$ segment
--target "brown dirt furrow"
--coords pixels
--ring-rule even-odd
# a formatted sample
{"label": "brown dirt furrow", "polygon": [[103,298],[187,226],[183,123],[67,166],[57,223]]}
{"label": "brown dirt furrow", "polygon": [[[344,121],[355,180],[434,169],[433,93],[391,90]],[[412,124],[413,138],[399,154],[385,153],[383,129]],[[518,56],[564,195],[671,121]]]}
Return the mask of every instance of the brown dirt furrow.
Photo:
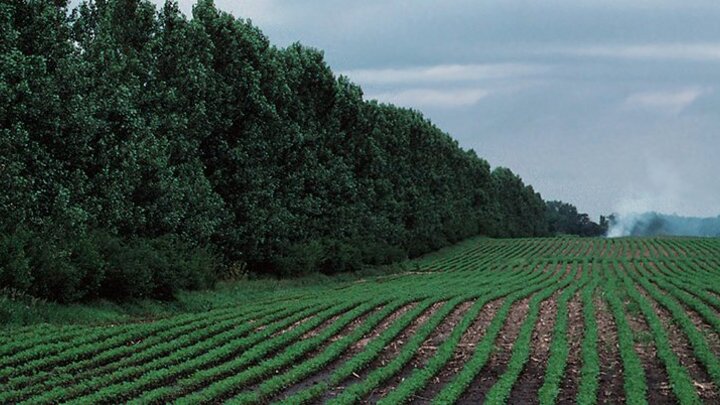
{"label": "brown dirt furrow", "polygon": [[403,331],[393,342],[386,346],[376,359],[368,366],[349,379],[343,382],[337,386],[329,390],[319,402],[324,403],[333,398],[345,389],[346,386],[359,381],[363,381],[372,370],[384,366],[398,355],[404,345],[426,321],[446,303],[446,301],[441,301],[434,304],[413,321],[410,326]]}
{"label": "brown dirt furrow", "polygon": [[656,258],[661,257],[668,257],[670,256],[668,252],[664,246],[656,243],[654,246],[654,247],[656,251]]}
{"label": "brown dirt furrow", "polygon": [[563,278],[570,274],[572,270],[572,265],[570,264],[565,264],[559,263],[556,267],[556,272],[560,272],[563,274]]}
{"label": "brown dirt furrow", "polygon": [[[316,315],[310,315],[306,317],[297,321],[291,325],[285,328],[281,331],[275,332],[272,336],[274,337],[299,325],[313,318]],[[274,322],[271,322],[271,323],[260,325],[254,328],[252,332],[253,333],[258,333],[263,331]]]}
{"label": "brown dirt furrow", "polygon": [[[581,278],[584,272],[589,271],[588,269],[584,269],[583,266],[584,265],[578,265],[578,270],[575,275],[574,278],[574,282],[578,282]],[[572,269],[572,265],[569,265],[569,267],[568,271],[571,271]]]}
{"label": "brown dirt furrow", "polygon": [[428,337],[419,348],[415,355],[409,363],[405,365],[403,369],[381,387],[371,393],[368,399],[369,403],[375,403],[394,389],[417,368],[423,368],[435,353],[437,349],[449,336],[467,311],[475,301],[468,301],[460,304],[456,307],[452,311]]}
{"label": "brown dirt furrow", "polygon": [[[339,313],[324,321],[320,324],[316,326],[302,335],[298,340],[302,341],[303,340],[316,336],[354,308],[354,307],[344,310]],[[293,326],[285,329],[284,330],[273,335],[273,337],[277,336],[277,335],[293,329],[295,326],[294,324]],[[302,323],[315,316],[314,314],[313,316],[304,319],[298,322]],[[284,348],[280,348],[279,350],[284,350]],[[277,351],[272,354],[273,356]]]}
{"label": "brown dirt furrow", "polygon": [[640,250],[640,257],[653,257],[653,253],[654,252],[650,251],[650,245],[646,244],[648,243],[643,242],[641,245]]}
{"label": "brown dirt furrow", "polygon": [[[203,367],[203,369],[209,369],[224,363],[241,354],[242,353],[234,352],[207,363]],[[243,367],[243,371],[255,366],[260,362],[273,357],[288,347],[280,347],[269,352],[261,359],[255,360]],[[171,384],[175,381],[189,375],[189,373],[185,373],[157,385],[162,385]],[[319,333],[330,325],[327,321],[315,327],[309,333],[316,330]],[[215,381],[218,381],[231,375],[232,373],[227,371],[215,376]],[[232,391],[224,395],[222,399],[227,399],[240,391]],[[251,382],[251,390],[257,387],[259,381]],[[183,392],[175,397],[178,398],[189,394],[188,390]],[[367,312],[366,314],[360,317],[353,322],[354,325],[360,319],[368,316]],[[285,367],[276,371],[276,373],[283,372],[290,367]],[[203,384],[202,386],[192,388],[195,390],[208,386]],[[371,313],[380,309],[376,307],[369,312]],[[297,339],[289,344],[296,344],[300,339]],[[350,326],[346,326],[341,333]],[[345,310],[341,315],[346,314]],[[241,388],[244,390],[248,388]],[[307,355],[305,358],[309,358]]]}
{"label": "brown dirt furrow", "polygon": [[598,243],[601,243],[601,246],[597,251],[598,256],[603,257],[607,257],[608,255],[608,243],[604,241],[600,242],[596,242]]}
{"label": "brown dirt furrow", "polygon": [[288,388],[274,398],[271,402],[281,400],[296,393],[321,382],[327,380],[338,367],[362,351],[369,342],[376,338],[386,330],[399,318],[417,306],[417,301],[403,306],[395,311],[387,317],[376,327],[369,333],[365,335],[346,350],[341,356],[319,372],[296,384]]}
{"label": "brown dirt furrow", "polygon": [[711,296],[719,300],[720,300],[720,294],[716,293],[712,291],[705,290],[706,293]]}
{"label": "brown dirt furrow", "polygon": [[568,302],[568,328],[567,337],[569,350],[566,369],[564,378],[560,385],[560,392],[558,396],[558,403],[563,404],[574,404],[579,385],[579,377],[582,366],[581,353],[581,347],[583,335],[583,328],[584,320],[582,310],[582,303],[579,292]]}
{"label": "brown dirt furrow", "polygon": [[[341,317],[345,314],[343,312],[332,317],[326,320],[319,325],[303,334],[300,340],[303,340],[311,338],[320,334],[322,330],[326,329],[326,328],[334,323]],[[284,330],[282,333],[286,332]],[[288,330],[293,329],[289,328]]]}
{"label": "brown dirt furrow", "polygon": [[524,404],[529,405],[539,403],[538,394],[540,388],[543,382],[549,354],[549,349],[557,314],[557,299],[562,291],[556,291],[552,297],[541,302],[539,316],[533,332],[532,341],[532,349],[530,357],[523,371],[519,377],[512,390],[508,402],[512,404]]}
{"label": "brown dirt furrow", "polygon": [[381,324],[368,334],[364,335],[362,339],[357,342],[350,347],[350,351],[352,354],[356,354],[362,351],[372,340],[376,338],[386,330],[399,318],[417,306],[418,302],[413,302],[402,307],[394,312],[384,320]]}
{"label": "brown dirt furrow", "polygon": [[501,375],[505,372],[507,364],[511,356],[512,348],[519,333],[520,327],[528,312],[530,297],[527,297],[512,304],[510,312],[500,333],[495,342],[495,350],[485,366],[470,385],[457,404],[475,404],[483,402],[487,391],[492,387]]}
{"label": "brown dirt furrow", "polygon": [[[313,314],[307,316],[280,330],[272,334],[271,337],[276,337],[289,331],[308,321],[317,315]],[[265,330],[269,326],[273,324],[271,323],[267,324],[261,325],[253,329],[253,333],[257,333]]]}
{"label": "brown dirt furrow", "polygon": [[720,335],[715,331],[713,327],[706,322],[699,313],[691,309],[687,308],[687,313],[693,323],[703,335],[706,339],[712,351],[716,356],[720,356]]}
{"label": "brown dirt furrow", "polygon": [[648,390],[648,401],[651,403],[675,403],[676,399],[672,391],[667,373],[662,362],[658,357],[652,334],[646,320],[635,303],[625,296],[626,312],[626,317],[635,337],[635,350],[643,364]]}
{"label": "brown dirt furrow", "polygon": [[683,257],[688,256],[688,255],[687,251],[683,248],[676,245],[673,245],[672,249],[674,253],[674,256],[679,257]]}
{"label": "brown dirt furrow", "polygon": [[619,258],[623,256],[623,249],[621,244],[619,243],[613,243],[612,253],[611,257],[615,259]]}
{"label": "brown dirt furrow", "polygon": [[[698,330],[701,332],[706,339],[712,351],[716,356],[720,356],[720,336],[708,322],[696,311],[681,301],[677,300],[679,304],[684,306],[689,317]],[[708,303],[704,302],[713,312],[716,316],[720,317],[720,311],[716,308]],[[702,301],[703,299],[688,291],[685,291],[685,293],[693,296],[697,299]],[[654,267],[654,264],[650,263],[649,266]],[[653,284],[657,286],[654,282]]]}
{"label": "brown dirt furrow", "polygon": [[482,309],[475,320],[464,334],[455,350],[452,358],[434,379],[412,399],[411,403],[416,404],[421,404],[428,403],[430,399],[435,397],[446,384],[461,370],[464,365],[472,356],[475,350],[476,345],[483,337],[487,328],[494,317],[497,311],[502,306],[503,298],[492,301],[486,304]]}
{"label": "brown dirt furrow", "polygon": [[[701,295],[690,291],[686,291],[684,292],[693,296],[697,299],[703,302],[715,315],[715,316],[720,317],[720,305],[719,305],[711,300],[705,300],[707,299],[700,296]],[[704,293],[712,298],[717,299],[715,300],[720,300],[720,294],[715,293],[707,290],[703,290]]]}
{"label": "brown dirt furrow", "polygon": [[[685,294],[689,295],[702,302],[713,312],[715,316],[720,317],[720,308],[714,306],[713,303],[707,301],[698,294],[689,290],[685,290],[681,289]],[[667,290],[659,286],[654,282],[654,278],[659,271],[655,263],[650,262],[643,265],[653,270],[649,278],[651,283],[663,291]],[[688,312],[692,311],[694,313],[696,312],[679,300],[677,301],[687,308]],[[671,274],[669,277],[673,277]],[[717,294],[715,298],[718,298]]]}
{"label": "brown dirt furrow", "polygon": [[[712,382],[711,378],[702,364],[695,356],[691,345],[685,334],[673,321],[670,312],[660,305],[652,298],[642,286],[636,285],[638,290],[651,304],[656,314],[660,317],[661,321],[670,341],[672,351],[676,354],[682,366],[686,368],[694,382],[699,396],[703,400],[708,403],[720,399],[716,388]],[[648,381],[648,389],[651,390],[650,385]]]}
{"label": "brown dirt furrow", "polygon": [[[325,350],[327,346],[351,333],[355,329],[363,323],[367,318],[383,308],[383,306],[379,306],[356,318],[339,332],[313,350],[307,353],[301,358],[297,360],[293,363],[284,367],[275,370],[275,376],[284,373],[293,367],[303,362],[316,356]],[[253,391],[264,381],[260,381],[256,381],[241,389],[244,391]],[[227,394],[223,399],[226,399],[235,394],[235,392]]]}
{"label": "brown dirt furrow", "polygon": [[[611,312],[606,303],[599,295],[595,295],[594,301],[596,320],[598,327],[598,353],[600,361],[600,371],[598,391],[598,404],[612,404],[625,403],[623,367],[619,351],[619,347],[616,324]],[[565,403],[574,403],[575,396]]]}

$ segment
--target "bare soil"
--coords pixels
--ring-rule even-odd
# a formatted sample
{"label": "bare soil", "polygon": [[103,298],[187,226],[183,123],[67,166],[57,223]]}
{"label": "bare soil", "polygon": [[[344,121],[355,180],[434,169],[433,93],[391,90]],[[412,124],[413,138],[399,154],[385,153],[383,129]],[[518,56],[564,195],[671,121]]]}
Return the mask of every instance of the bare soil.
{"label": "bare soil", "polygon": [[[302,335],[301,340],[307,339],[316,336],[323,330],[338,320],[344,313],[340,313],[332,317],[321,323],[321,324]],[[295,326],[291,327],[293,328],[288,328],[280,332],[281,335],[288,331],[294,328]],[[304,319],[301,323],[305,321]]]}
{"label": "bare soil", "polygon": [[541,302],[539,316],[533,334],[531,343],[532,349],[530,357],[524,369],[513,388],[510,395],[509,403],[514,404],[526,404],[530,405],[539,403],[538,397],[538,393],[543,382],[549,354],[549,348],[552,340],[553,330],[556,321],[557,311],[557,299],[562,291],[557,291],[552,297]]}
{"label": "bare soil", "polygon": [[[324,351],[327,347],[329,345],[336,341],[341,339],[350,334],[354,330],[365,322],[367,318],[379,311],[382,310],[383,306],[379,306],[374,308],[355,319],[326,341],[313,350],[305,354],[302,358],[298,359],[293,363],[275,370],[275,374],[282,374],[296,365],[301,363],[318,355]],[[257,381],[242,387],[238,387],[236,391],[229,392],[220,399],[222,400],[227,399],[241,390],[246,391],[251,391],[257,388],[262,382]],[[279,348],[280,352],[286,348]],[[266,358],[270,358],[272,356],[266,356]],[[321,324],[318,328],[322,326]]]}
{"label": "bare soil", "polygon": [[526,298],[514,303],[511,309],[507,319],[495,343],[495,350],[485,366],[476,377],[468,389],[459,400],[457,404],[473,404],[482,403],[488,390],[492,387],[501,375],[505,372],[507,364],[511,356],[512,348],[519,333],[520,327],[528,312],[530,297]]}
{"label": "bare soil", "polygon": [[717,293],[713,291],[707,291],[706,289],[706,293],[707,293],[712,296],[715,297],[715,298],[720,300],[720,294]]}
{"label": "bare soil", "polygon": [[582,303],[579,292],[568,302],[568,330],[567,335],[569,351],[568,356],[565,377],[560,385],[560,392],[558,396],[558,403],[565,404],[569,404],[574,403],[577,393],[579,385],[579,377],[582,366],[581,355],[581,347],[583,335],[583,326],[584,320],[582,310]]}
{"label": "bare soil", "polygon": [[338,395],[342,391],[349,385],[356,382],[363,381],[372,370],[384,366],[398,355],[404,345],[426,321],[444,305],[446,301],[441,301],[434,304],[413,321],[410,326],[403,331],[392,343],[388,345],[370,365],[349,379],[344,381],[337,386],[329,390],[320,402],[324,403]]}
{"label": "bare soil", "polygon": [[636,285],[638,290],[651,304],[655,312],[660,318],[664,328],[668,335],[672,350],[678,358],[682,366],[686,368],[694,382],[698,395],[706,402],[718,399],[717,389],[713,383],[711,378],[702,364],[695,356],[691,345],[683,331],[673,322],[671,313],[656,302],[640,285]]}
{"label": "bare soil", "polygon": [[376,327],[369,333],[365,335],[346,350],[343,355],[334,361],[322,370],[314,375],[288,388],[274,398],[272,402],[283,399],[292,395],[309,387],[327,380],[339,366],[349,360],[364,349],[367,344],[384,332],[399,318],[415,307],[418,303],[414,302],[403,306],[395,311],[387,317]]}
{"label": "bare soil", "polygon": [[720,357],[720,335],[715,331],[713,327],[706,322],[700,315],[700,314],[690,308],[686,308],[686,312],[693,323],[703,335],[706,339],[710,347],[713,354]]}
{"label": "bare soil", "polygon": [[469,308],[473,305],[474,301],[468,301],[458,305],[438,326],[423,343],[409,363],[404,366],[402,371],[389,380],[386,384],[373,392],[367,400],[371,403],[375,403],[394,389],[417,368],[423,368],[435,353],[437,349],[447,338],[455,327],[461,320]]}
{"label": "bare soil", "polygon": [[[598,353],[600,360],[600,372],[598,392],[598,404],[612,404],[625,403],[623,366],[619,351],[617,328],[613,317],[605,301],[596,295],[594,299],[595,314],[598,327]],[[576,326],[583,329],[583,324],[580,324]]]}
{"label": "bare soil", "polygon": [[432,379],[424,389],[417,394],[411,401],[412,404],[422,404],[429,403],[452,378],[458,373],[473,354],[477,344],[483,337],[487,328],[490,324],[500,306],[501,307],[504,297],[487,303],[480,312],[475,320],[464,334],[455,350],[452,358],[434,379]]}
{"label": "bare soil", "polygon": [[662,362],[658,357],[652,334],[645,319],[641,313],[627,310],[627,305],[630,301],[626,296],[626,317],[635,337],[635,350],[643,364],[648,390],[648,401],[651,403],[675,403],[676,399],[669,383],[669,378]]}

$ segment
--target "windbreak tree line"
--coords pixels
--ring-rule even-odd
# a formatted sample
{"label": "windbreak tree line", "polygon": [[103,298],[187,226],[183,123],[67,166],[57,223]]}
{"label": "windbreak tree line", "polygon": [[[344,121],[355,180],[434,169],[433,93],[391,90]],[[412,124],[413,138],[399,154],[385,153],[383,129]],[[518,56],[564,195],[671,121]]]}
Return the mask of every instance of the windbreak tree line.
{"label": "windbreak tree line", "polygon": [[319,51],[296,44],[283,49],[274,47],[252,23],[219,11],[211,0],[199,0],[188,20],[173,1],[158,10],[147,0],[99,0],[83,3],[71,12],[65,0],[14,0],[0,3],[0,287],[64,302],[101,296],[119,298],[145,296],[170,297],[177,288],[203,288],[222,275],[247,271],[277,275],[291,275],[317,271],[332,273],[416,256],[476,234],[504,237],[548,235],[547,209],[540,195],[507,168],[490,170],[489,163],[468,151],[416,111],[364,100],[361,89],[344,77],[335,77]]}

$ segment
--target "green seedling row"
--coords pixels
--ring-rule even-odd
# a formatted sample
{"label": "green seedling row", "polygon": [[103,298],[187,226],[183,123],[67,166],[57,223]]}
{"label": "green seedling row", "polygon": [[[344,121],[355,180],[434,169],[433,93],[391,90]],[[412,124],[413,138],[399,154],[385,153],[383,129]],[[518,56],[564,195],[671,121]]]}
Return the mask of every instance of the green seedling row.
{"label": "green seedling row", "polygon": [[[595,405],[602,394],[614,403],[648,404],[648,367],[663,367],[652,375],[666,375],[673,395],[680,404],[694,404],[708,398],[720,398],[720,365],[716,346],[720,329],[720,239],[705,238],[569,238],[473,239],[430,255],[398,264],[391,273],[291,283],[248,293],[253,299],[235,302],[220,296],[214,308],[155,319],[125,319],[122,323],[25,326],[0,332],[0,403],[41,404],[127,403],[134,404],[176,403],[181,404],[225,403],[238,404],[353,404],[371,401],[381,404],[475,402],[480,396],[487,404],[506,404],[518,394],[529,395],[519,384],[530,376],[543,379],[535,383],[538,404],[551,405],[568,396],[560,391],[571,372],[577,383],[574,403]],[[547,360],[527,374],[535,344],[533,333],[549,300],[553,300],[557,311],[547,347]],[[622,380],[601,378],[607,359],[600,356],[603,341],[600,326],[611,327],[617,338]],[[502,356],[493,357],[512,310],[524,299],[529,303],[526,317],[516,326],[517,338]],[[473,326],[491,301],[500,305],[480,336],[472,336]],[[711,377],[711,388],[694,380],[683,364],[693,360]],[[658,360],[646,365],[639,351],[650,340]],[[580,338],[576,362],[570,362],[570,331]],[[570,306],[578,303],[583,319],[576,322],[569,316]],[[648,326],[648,334],[635,334],[630,327],[640,321]],[[694,359],[681,358],[677,350],[685,343]],[[477,384],[492,371],[493,384]],[[237,281],[233,294],[242,290],[244,281]],[[607,318],[613,325],[598,325]]]}

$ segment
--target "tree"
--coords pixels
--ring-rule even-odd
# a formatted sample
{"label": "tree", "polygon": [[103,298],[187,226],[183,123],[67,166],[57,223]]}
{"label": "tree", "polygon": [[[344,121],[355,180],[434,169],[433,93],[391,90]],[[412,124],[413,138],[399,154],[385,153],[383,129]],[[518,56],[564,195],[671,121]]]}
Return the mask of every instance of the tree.
{"label": "tree", "polygon": [[602,216],[600,218],[600,224],[595,223],[589,218],[588,214],[582,213],[578,213],[577,208],[571,204],[560,201],[550,201],[546,203],[547,208],[546,213],[550,233],[557,235],[561,235],[565,234],[569,235],[588,236],[601,236],[606,234],[608,229],[609,224],[606,218]]}
{"label": "tree", "polygon": [[212,0],[199,0],[190,20],[180,13],[177,2],[167,1],[159,12],[150,0],[100,0],[84,2],[69,14],[64,0],[20,0],[0,5],[0,185],[5,192],[0,195],[0,281],[28,293],[60,301],[71,301],[98,296],[117,298],[151,295],[168,299],[176,289],[206,286],[218,277],[218,269],[246,268],[254,272],[282,276],[317,271],[332,273],[414,257],[477,234],[504,237],[538,236],[579,225],[564,212],[552,213],[532,187],[508,169],[493,169],[473,151],[467,151],[418,111],[364,100],[362,89],[347,78],[334,76],[321,51],[297,43],[278,49],[252,23],[218,10]]}

